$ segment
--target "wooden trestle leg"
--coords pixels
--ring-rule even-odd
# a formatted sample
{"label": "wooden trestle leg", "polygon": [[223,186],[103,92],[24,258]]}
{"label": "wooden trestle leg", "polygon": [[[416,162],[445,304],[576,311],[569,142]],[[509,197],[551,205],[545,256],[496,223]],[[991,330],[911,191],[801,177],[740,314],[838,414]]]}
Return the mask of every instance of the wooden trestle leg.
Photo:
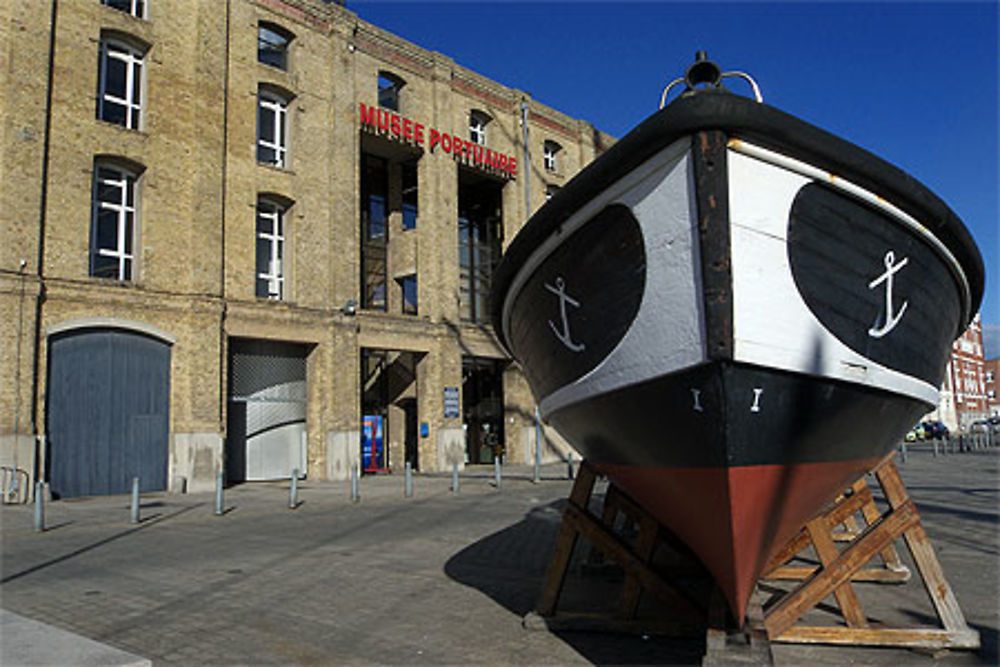
{"label": "wooden trestle leg", "polygon": [[[892,457],[887,457],[873,471],[889,506],[884,513],[879,511],[863,477],[854,484],[849,495],[842,496],[828,512],[811,520],[804,529],[774,555],[765,570],[764,578],[802,579],[801,583],[764,612],[764,624],[771,642],[818,643],[907,647],[912,648],[979,648],[979,634],[968,626],[922,526],[918,512],[903,483]],[[900,582],[909,579],[909,574],[892,545],[899,536],[903,538],[942,627],[874,627],[869,624],[852,585],[852,581]],[[796,625],[802,616],[832,593],[847,626],[816,626]],[[810,545],[822,563],[817,568],[791,568],[785,564]],[[852,536],[852,516],[860,510],[868,527]],[[873,569],[864,567],[876,557],[880,557],[886,567]],[[836,537],[849,540],[844,550],[837,550]],[[840,524],[848,527],[847,536],[834,530]]]}
{"label": "wooden trestle leg", "polygon": [[[732,639],[740,632],[750,651],[738,661],[771,662],[769,642],[888,646],[930,649],[980,647],[979,634],[968,626],[921,524],[919,515],[890,455],[873,470],[889,507],[884,513],[878,508],[863,476],[825,513],[813,519],[771,558],[761,578],[801,581],[797,586],[762,611],[758,595],[751,599],[748,617],[734,627],[721,594],[717,590],[707,609],[676,585],[676,576],[690,575],[701,568],[682,544],[617,487],[609,484],[601,517],[590,512],[589,507],[597,476],[590,464],[583,462],[569,498],[537,608],[523,619],[526,628],[556,630],[582,630],[653,633],[688,637],[707,631],[705,665],[732,663]],[[893,545],[902,536],[942,627],[889,627],[870,623],[851,582],[905,583],[912,577]],[[625,574],[619,610],[615,616],[559,612],[557,608],[575,546],[581,535],[593,546],[591,562],[607,559],[621,566]],[[803,616],[832,593],[847,627],[800,625]],[[640,622],[635,619],[642,591],[650,592],[671,611],[671,618]],[[619,512],[639,527],[633,543],[622,538],[613,528]],[[665,542],[673,547],[675,562],[668,568],[653,566],[652,559],[658,545]],[[792,567],[787,563],[811,546],[821,563],[814,567]],[[866,527],[860,531],[853,517],[860,512]],[[865,567],[877,558],[882,560],[882,567]]]}
{"label": "wooden trestle leg", "polygon": [[[651,561],[657,546],[663,536],[661,528],[651,516],[613,485],[608,487],[602,516],[596,516],[588,509],[597,476],[592,467],[584,461],[577,476],[566,507],[536,611],[525,616],[524,625],[529,628],[593,630],[691,636],[705,631],[706,611],[671,582],[669,574],[652,567]],[[618,614],[611,616],[557,611],[574,549],[581,535],[608,559],[621,566],[625,574]],[[642,591],[648,591],[675,613],[675,618],[639,622],[635,619]],[[612,529],[619,511],[638,525],[638,533],[632,545]]]}

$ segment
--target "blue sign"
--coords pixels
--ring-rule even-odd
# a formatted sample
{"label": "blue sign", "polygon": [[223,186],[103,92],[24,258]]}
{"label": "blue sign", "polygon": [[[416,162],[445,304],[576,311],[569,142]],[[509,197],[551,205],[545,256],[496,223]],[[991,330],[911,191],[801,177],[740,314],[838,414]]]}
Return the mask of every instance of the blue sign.
{"label": "blue sign", "polygon": [[460,412],[459,389],[456,387],[444,387],[444,419],[460,418]]}

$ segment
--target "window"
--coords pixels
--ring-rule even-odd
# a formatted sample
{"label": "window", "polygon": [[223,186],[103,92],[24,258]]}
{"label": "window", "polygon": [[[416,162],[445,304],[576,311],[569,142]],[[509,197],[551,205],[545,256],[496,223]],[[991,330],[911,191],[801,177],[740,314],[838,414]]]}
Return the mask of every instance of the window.
{"label": "window", "polygon": [[287,136],[288,102],[284,97],[274,92],[262,89],[258,94],[257,145],[257,158],[258,162],[281,168],[287,167],[287,151],[288,145]]}
{"label": "window", "polygon": [[415,229],[417,225],[418,209],[418,200],[417,167],[415,163],[410,162],[402,164],[402,229],[405,230]]}
{"label": "window", "polygon": [[387,311],[386,289],[388,274],[387,253],[388,237],[388,166],[384,159],[363,153],[362,160],[361,202],[361,283],[362,287],[361,308]]}
{"label": "window", "polygon": [[417,278],[415,274],[411,274],[398,279],[397,280],[400,286],[402,295],[402,314],[413,315],[418,315]]}
{"label": "window", "polygon": [[490,293],[493,274],[501,256],[502,246],[502,185],[489,180],[478,179],[466,172],[460,173],[459,192],[458,247],[459,255],[459,306],[461,319],[480,324],[490,324]]}
{"label": "window", "polygon": [[134,249],[137,221],[137,206],[136,173],[103,161],[97,161],[95,165],[93,181],[90,265],[90,275],[122,281],[134,280]]}
{"label": "window", "polygon": [[561,146],[555,142],[546,140],[544,143],[543,148],[543,158],[545,170],[551,172],[557,172],[557,153],[561,150]]}
{"label": "window", "polygon": [[144,53],[136,48],[117,41],[102,40],[100,47],[99,72],[99,86],[97,104],[97,119],[123,126],[129,129],[140,129],[142,114],[143,63]]}
{"label": "window", "polygon": [[118,10],[126,13],[136,18],[145,19],[145,0],[101,0],[101,4]]}
{"label": "window", "polygon": [[258,62],[283,70],[288,71],[288,63],[289,47],[293,37],[289,32],[276,25],[268,23],[260,23],[258,27]]}
{"label": "window", "polygon": [[285,275],[284,271],[285,229],[285,219],[286,207],[273,201],[262,198],[258,200],[256,215],[256,297],[282,301],[284,297]]}
{"label": "window", "polygon": [[474,110],[470,113],[469,120],[470,140],[477,145],[485,145],[487,140],[486,127],[491,119],[488,115],[480,111]]}
{"label": "window", "polygon": [[405,81],[399,77],[389,72],[384,71],[380,71],[378,75],[378,102],[379,106],[396,111],[400,111],[400,94],[402,89],[405,85]]}

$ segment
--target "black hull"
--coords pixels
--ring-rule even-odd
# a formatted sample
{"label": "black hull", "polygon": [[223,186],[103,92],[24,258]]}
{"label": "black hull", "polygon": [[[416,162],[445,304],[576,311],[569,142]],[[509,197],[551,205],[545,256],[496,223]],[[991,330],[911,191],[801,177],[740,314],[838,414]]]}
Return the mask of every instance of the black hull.
{"label": "black hull", "polygon": [[918,401],[852,384],[726,362],[714,362],[584,400],[551,413],[548,421],[589,460],[596,463],[684,467],[723,467],[831,462],[879,458],[893,449],[902,434],[926,412],[926,405]]}

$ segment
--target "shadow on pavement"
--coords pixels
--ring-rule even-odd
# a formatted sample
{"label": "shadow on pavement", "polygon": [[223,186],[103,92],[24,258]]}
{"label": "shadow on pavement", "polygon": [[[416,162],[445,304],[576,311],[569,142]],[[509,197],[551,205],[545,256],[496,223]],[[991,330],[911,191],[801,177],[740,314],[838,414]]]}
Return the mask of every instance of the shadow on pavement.
{"label": "shadow on pavement", "polygon": [[[558,501],[534,509],[519,522],[484,538],[462,550],[447,561],[444,571],[451,579],[482,592],[511,612],[521,617],[533,610],[541,590],[566,501]],[[595,664],[700,664],[705,649],[704,638],[681,639],[596,632],[553,632],[587,660]],[[597,575],[581,573],[581,565],[587,554],[587,548],[582,540],[577,545],[560,606],[561,609],[586,612],[614,612],[622,582],[620,571],[612,571]],[[644,600],[638,617],[648,617],[651,606]],[[537,631],[524,629],[525,633]]]}

